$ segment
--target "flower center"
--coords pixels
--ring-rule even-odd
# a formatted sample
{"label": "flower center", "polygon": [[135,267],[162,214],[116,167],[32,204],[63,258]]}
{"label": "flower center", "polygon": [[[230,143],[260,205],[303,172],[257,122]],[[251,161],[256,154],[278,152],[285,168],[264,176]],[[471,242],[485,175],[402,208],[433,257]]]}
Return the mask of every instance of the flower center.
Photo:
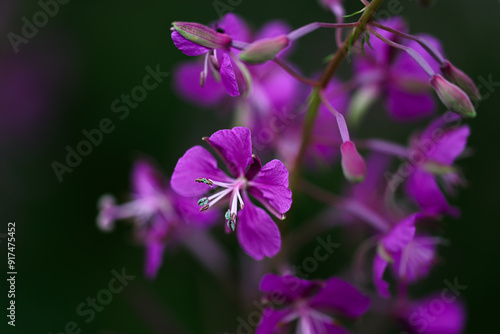
{"label": "flower center", "polygon": [[200,211],[204,211],[207,210],[228,195],[230,195],[229,204],[229,208],[225,214],[226,223],[229,230],[235,231],[238,208],[238,202],[240,209],[243,209],[244,205],[241,193],[242,190],[246,189],[247,185],[247,181],[245,177],[241,177],[232,181],[235,182],[223,182],[205,178],[199,178],[194,181],[209,185],[210,187],[217,186],[218,188],[216,192],[210,196],[199,199],[198,204],[201,208]]}

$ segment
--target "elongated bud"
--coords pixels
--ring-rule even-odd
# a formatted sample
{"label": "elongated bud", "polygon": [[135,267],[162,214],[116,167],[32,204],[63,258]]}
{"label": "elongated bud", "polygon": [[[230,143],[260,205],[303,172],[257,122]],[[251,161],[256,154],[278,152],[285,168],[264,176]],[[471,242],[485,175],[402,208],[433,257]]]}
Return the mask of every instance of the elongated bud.
{"label": "elongated bud", "polygon": [[433,4],[434,6],[435,0],[418,0],[418,2],[422,7],[427,8],[432,6]]}
{"label": "elongated bud", "polygon": [[473,80],[462,71],[451,64],[451,63],[447,61],[441,66],[441,70],[445,78],[462,89],[468,95],[471,100],[476,101],[481,100],[481,95]]}
{"label": "elongated bud", "polygon": [[448,81],[438,74],[436,74],[431,78],[430,82],[431,86],[435,89],[439,97],[443,103],[447,107],[452,111],[464,117],[475,117],[476,113],[474,107],[471,102],[468,96],[462,89]]}
{"label": "elongated bud", "polygon": [[352,141],[347,141],[342,144],[340,148],[341,152],[341,163],[344,175],[349,181],[354,182],[361,182],[365,179],[366,175],[366,166],[365,162],[363,158],[358,152],[355,145]]}
{"label": "elongated bud", "polygon": [[174,29],[185,38],[192,42],[205,47],[212,49],[226,49],[230,46],[232,41],[231,37],[225,34],[219,33],[211,28],[197,23],[185,22],[173,22],[172,24]]}
{"label": "elongated bud", "polygon": [[282,35],[274,38],[262,39],[255,42],[250,45],[244,50],[239,55],[240,59],[250,64],[258,64],[266,62],[274,59],[277,54],[287,47],[291,43],[287,36]]}

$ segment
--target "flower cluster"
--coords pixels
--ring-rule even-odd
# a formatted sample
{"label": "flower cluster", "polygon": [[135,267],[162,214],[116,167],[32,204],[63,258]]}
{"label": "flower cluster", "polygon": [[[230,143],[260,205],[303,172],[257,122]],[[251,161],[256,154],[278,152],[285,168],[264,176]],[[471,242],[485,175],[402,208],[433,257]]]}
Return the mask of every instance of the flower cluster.
{"label": "flower cluster", "polygon": [[[460,217],[460,209],[452,203],[458,187],[467,184],[457,162],[466,155],[470,128],[463,123],[465,118],[477,116],[474,105],[481,99],[474,82],[445,57],[440,41],[427,34],[411,35],[408,24],[400,16],[376,23],[372,18],[383,0],[361,1],[365,6],[358,22],[346,23],[342,1],[321,0],[322,5],[336,17],[335,23],[315,22],[294,30],[282,21],[272,21],[254,33],[244,20],[233,14],[227,14],[220,21],[207,25],[189,22],[172,22],[171,35],[174,46],[187,56],[201,57],[178,66],[174,78],[175,88],[181,98],[198,106],[223,112],[232,119],[232,128],[220,130],[203,139],[208,149],[201,146],[190,147],[176,163],[169,186],[146,161],[138,161],[133,172],[133,200],[118,206],[112,197],[104,196],[100,202],[99,227],[110,230],[115,219],[133,219],[138,239],[146,246],[146,275],[153,278],[161,265],[162,254],[168,242],[183,241],[194,229],[210,235],[209,227],[220,224],[228,236],[234,232],[243,251],[251,258],[262,262],[261,270],[271,272],[262,277],[259,288],[262,295],[260,321],[253,329],[258,334],[287,333],[292,328],[303,334],[366,332],[378,324],[358,319],[383,316],[413,333],[461,333],[466,319],[462,301],[448,298],[440,314],[420,326],[415,312],[431,302],[435,295],[415,296],[410,286],[427,278],[438,262],[440,248],[449,244],[439,233],[444,219]],[[327,268],[332,278],[306,280],[293,268],[291,252],[331,227],[343,229],[347,245],[359,245],[351,249],[353,265],[348,268]],[[285,60],[298,45],[297,40],[319,28],[336,29],[336,37],[319,43],[332,43],[337,48],[323,74],[308,78],[300,73],[299,67]],[[406,127],[418,121],[420,125],[412,131],[405,144],[391,140],[391,128]],[[352,57],[352,78],[344,81],[335,73],[345,56]],[[320,202],[313,210],[304,202],[305,195]],[[382,122],[366,123],[368,113],[377,113]],[[214,250],[197,253],[206,260]],[[360,131],[371,126],[371,137]],[[322,180],[324,186],[314,185],[311,179]],[[248,289],[255,295],[256,280]],[[287,213],[294,223],[283,221]],[[257,154],[269,161],[263,164]],[[444,105],[447,111],[438,115]]]}

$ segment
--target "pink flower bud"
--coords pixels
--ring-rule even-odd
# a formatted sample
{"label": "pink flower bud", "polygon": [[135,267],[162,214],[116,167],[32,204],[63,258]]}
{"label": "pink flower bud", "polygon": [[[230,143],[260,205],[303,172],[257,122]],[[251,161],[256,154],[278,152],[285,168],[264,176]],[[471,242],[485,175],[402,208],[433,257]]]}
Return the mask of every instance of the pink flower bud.
{"label": "pink flower bud", "polygon": [[439,97],[443,103],[447,107],[452,111],[464,117],[475,117],[476,115],[475,109],[470,100],[468,96],[462,89],[448,81],[438,74],[436,74],[431,78],[430,83],[437,93]]}
{"label": "pink flower bud", "polygon": [[341,163],[344,175],[349,181],[354,182],[361,182],[365,179],[366,173],[366,166],[365,162],[363,158],[358,152],[355,145],[352,141],[347,141],[342,144],[340,148],[341,152]]}
{"label": "pink flower bud", "polygon": [[451,64],[451,63],[447,61],[441,66],[441,70],[445,78],[465,91],[471,100],[476,101],[480,101],[481,97],[480,93],[473,80],[462,71]]}
{"label": "pink flower bud", "polygon": [[226,49],[230,46],[232,41],[231,37],[225,34],[219,33],[211,28],[197,23],[185,22],[173,22],[172,24],[174,29],[181,35],[185,38],[192,42],[205,47],[212,49]]}
{"label": "pink flower bud", "polygon": [[283,35],[273,38],[268,38],[259,40],[255,42],[250,45],[244,50],[239,55],[240,59],[250,64],[258,64],[266,62],[274,59],[276,55],[287,47],[290,43],[288,36]]}

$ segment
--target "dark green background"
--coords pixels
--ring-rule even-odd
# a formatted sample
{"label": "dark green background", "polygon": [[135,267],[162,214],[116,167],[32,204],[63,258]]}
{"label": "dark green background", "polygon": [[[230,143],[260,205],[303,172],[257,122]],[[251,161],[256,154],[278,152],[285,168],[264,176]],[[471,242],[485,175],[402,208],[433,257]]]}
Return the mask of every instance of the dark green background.
{"label": "dark green background", "polygon": [[[224,115],[214,117],[214,112],[200,110],[175,97],[170,77],[155,90],[122,122],[109,109],[112,101],[142,82],[146,66],[161,65],[162,70],[171,72],[177,62],[188,59],[173,46],[169,36],[170,22],[180,20],[208,23],[218,17],[211,1],[73,1],[60,7],[60,13],[48,23],[30,43],[20,47],[22,53],[35,55],[41,50],[49,55],[54,51],[54,61],[64,67],[63,73],[68,83],[59,92],[57,108],[51,110],[38,135],[2,138],[0,189],[1,232],[5,233],[7,221],[16,221],[17,307],[16,329],[7,328],[9,333],[59,333],[68,321],[76,321],[84,333],[221,333],[235,328],[238,313],[206,270],[200,268],[190,254],[181,249],[167,257],[156,281],[147,283],[142,274],[142,248],[133,246],[128,226],[122,223],[114,233],[104,235],[95,227],[96,201],[101,194],[109,192],[121,198],[127,193],[130,167],[136,154],[143,153],[154,157],[166,173],[170,174],[178,158],[202,136],[231,125]],[[470,187],[462,191],[459,203],[464,212],[460,221],[445,220],[443,233],[452,243],[440,252],[445,262],[435,270],[421,291],[442,290],[444,279],[459,278],[459,282],[468,286],[464,296],[469,310],[468,333],[483,333],[497,323],[500,294],[498,257],[500,229],[498,159],[500,112],[500,94],[497,86],[494,91],[481,90],[487,97],[478,110],[478,118],[467,122],[473,127],[470,142],[476,156],[462,162]],[[428,32],[441,40],[450,59],[479,83],[478,77],[500,82],[498,40],[500,3],[496,1],[437,1],[435,8],[423,10],[412,1],[402,0],[403,14],[410,22],[412,32]],[[257,27],[274,18],[286,20],[295,28],[313,21],[330,21],[332,16],[313,1],[294,1],[244,0],[233,10]],[[53,160],[62,161],[66,154],[65,145],[75,146],[82,138],[81,130],[95,128],[103,117],[111,118],[117,128],[70,174],[65,174],[63,183],[59,183],[51,167]],[[76,306],[106,286],[111,276],[110,270],[123,268],[137,278],[87,325],[75,312]],[[329,33],[319,32],[299,44],[293,59],[309,73],[320,70],[322,57],[332,51],[323,43],[316,44],[319,38],[330,38]],[[32,16],[39,8],[35,1],[18,1],[19,7],[12,15],[8,31],[20,32],[22,16]],[[403,128],[374,119],[372,134],[391,132],[401,136]],[[349,0],[346,12],[352,12],[361,8],[359,1]],[[6,289],[2,282],[0,309],[6,310]],[[6,37],[2,37],[2,53],[12,52]],[[3,332],[6,327],[4,312],[0,312]],[[328,274],[330,261],[321,269]],[[237,252],[234,241],[225,241]],[[3,241],[1,247],[4,259],[5,246]]]}

